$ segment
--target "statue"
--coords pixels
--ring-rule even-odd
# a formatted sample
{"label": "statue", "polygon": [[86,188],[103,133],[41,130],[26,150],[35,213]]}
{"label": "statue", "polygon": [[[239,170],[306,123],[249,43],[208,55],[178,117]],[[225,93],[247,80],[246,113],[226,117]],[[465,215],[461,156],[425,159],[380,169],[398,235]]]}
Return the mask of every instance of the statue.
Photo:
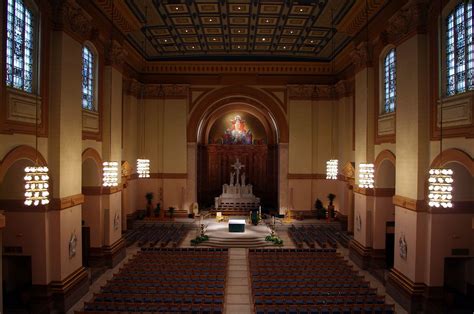
{"label": "statue", "polygon": [[245,164],[244,166],[241,162],[240,164],[239,158],[237,158],[235,163],[232,165],[230,166],[236,170],[236,176],[237,174],[236,181],[237,181],[236,184],[237,186],[239,183],[239,179],[240,169],[245,168]]}
{"label": "statue", "polygon": [[233,186],[234,184],[234,182],[235,172],[231,172],[230,177],[230,185]]}
{"label": "statue", "polygon": [[244,172],[241,177],[241,185],[243,186],[247,185],[245,183],[246,177],[245,172]]}

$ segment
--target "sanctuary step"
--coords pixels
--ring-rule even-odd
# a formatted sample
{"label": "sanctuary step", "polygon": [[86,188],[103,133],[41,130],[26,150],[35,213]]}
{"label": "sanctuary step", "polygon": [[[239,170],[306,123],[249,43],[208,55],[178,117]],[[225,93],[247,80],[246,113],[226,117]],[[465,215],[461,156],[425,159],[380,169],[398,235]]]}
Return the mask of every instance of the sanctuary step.
{"label": "sanctuary step", "polygon": [[272,243],[265,241],[265,239],[261,237],[244,237],[240,238],[218,237],[214,236],[207,240],[198,246],[206,247],[229,248],[250,248],[269,247],[273,247]]}

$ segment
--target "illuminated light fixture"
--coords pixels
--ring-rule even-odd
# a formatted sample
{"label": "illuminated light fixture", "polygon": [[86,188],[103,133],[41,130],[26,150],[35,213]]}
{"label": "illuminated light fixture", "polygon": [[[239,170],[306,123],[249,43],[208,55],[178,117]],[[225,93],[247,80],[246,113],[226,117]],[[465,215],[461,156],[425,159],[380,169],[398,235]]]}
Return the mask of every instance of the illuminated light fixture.
{"label": "illuminated light fixture", "polygon": [[359,166],[359,187],[362,188],[374,188],[374,164],[368,163],[361,163]]}
{"label": "illuminated light fixture", "polygon": [[[139,150],[141,153],[141,157],[137,158],[136,165],[136,169],[138,178],[150,178],[150,159],[144,158],[143,153],[145,150],[145,132],[146,134],[145,125],[146,125],[145,120],[145,107],[144,100],[145,102],[144,91],[144,87],[142,84],[141,89],[141,94],[142,112],[141,117],[142,121],[141,122],[143,134],[142,133]],[[147,6],[145,9],[145,30],[147,27]],[[144,42],[143,50],[146,54],[147,49],[146,42]],[[188,28],[184,31],[188,32]],[[192,45],[192,49],[196,48]],[[144,67],[145,69],[145,64]]]}
{"label": "illuminated light fixture", "polygon": [[428,196],[429,200],[429,206],[434,207],[453,208],[452,199],[452,184],[454,181],[452,177],[453,173],[451,169],[438,168],[434,168],[429,170],[429,192]]}
{"label": "illuminated light fixture", "polygon": [[32,167],[25,167],[25,174],[24,178],[25,182],[25,199],[24,204],[28,206],[34,205],[35,206],[41,205],[45,205],[49,203],[49,194],[48,190],[49,186],[49,177],[48,173],[49,169],[45,166],[36,166]]}
{"label": "illuminated light fixture", "polygon": [[[334,158],[334,145],[335,147],[334,138],[334,123],[332,123],[331,128],[331,154],[333,158],[326,162],[326,179],[331,180],[337,180],[338,170],[338,159]],[[332,50],[331,57],[332,55],[331,68],[331,72],[335,74],[334,65],[334,39],[332,39]],[[331,116],[333,120],[336,118],[334,108],[337,106],[334,103],[334,99],[333,97],[331,107]],[[333,12],[331,8],[331,28],[334,29],[333,20],[334,22]]]}
{"label": "illuminated light fixture", "polygon": [[150,160],[148,159],[137,159],[137,173],[139,178],[149,178],[150,176]]}
{"label": "illuminated light fixture", "polygon": [[[24,205],[28,206],[49,205],[49,177],[48,173],[49,171],[48,167],[38,165],[38,97],[39,89],[35,93],[35,143],[36,155],[35,166],[29,166],[24,168],[25,174],[24,178],[25,184],[25,192],[24,194],[25,198]],[[36,82],[39,82],[39,62],[36,62],[36,67],[35,72],[36,78]],[[36,53],[36,60],[39,60],[39,49],[35,49]]]}
{"label": "illuminated light fixture", "polygon": [[101,184],[105,187],[113,187],[118,185],[118,162],[114,161],[105,161],[107,162],[103,162],[103,184]]}
{"label": "illuminated light fixture", "polygon": [[[452,185],[454,181],[453,178],[453,170],[446,168],[433,168],[429,170],[428,187],[428,204],[430,207],[441,208],[439,207],[448,208],[453,208],[452,197],[452,193],[453,189]],[[440,144],[440,165],[442,165],[442,158],[443,150],[442,146],[443,134],[443,99],[441,94],[440,96]],[[441,57],[438,61],[439,77],[441,77]],[[440,6],[440,16],[442,14]]]}
{"label": "illuminated light fixture", "polygon": [[336,159],[331,159],[326,162],[326,179],[335,180],[337,179],[338,171],[338,160]]}

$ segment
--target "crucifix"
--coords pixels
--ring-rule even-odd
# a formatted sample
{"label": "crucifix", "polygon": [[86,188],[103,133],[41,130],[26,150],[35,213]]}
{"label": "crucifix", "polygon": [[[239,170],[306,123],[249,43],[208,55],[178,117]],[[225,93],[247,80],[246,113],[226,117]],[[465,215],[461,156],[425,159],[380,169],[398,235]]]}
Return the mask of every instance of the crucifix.
{"label": "crucifix", "polygon": [[241,162],[240,164],[239,158],[237,158],[235,163],[230,166],[236,170],[236,185],[240,184],[239,183],[240,173],[240,169],[245,168],[245,164],[244,166]]}

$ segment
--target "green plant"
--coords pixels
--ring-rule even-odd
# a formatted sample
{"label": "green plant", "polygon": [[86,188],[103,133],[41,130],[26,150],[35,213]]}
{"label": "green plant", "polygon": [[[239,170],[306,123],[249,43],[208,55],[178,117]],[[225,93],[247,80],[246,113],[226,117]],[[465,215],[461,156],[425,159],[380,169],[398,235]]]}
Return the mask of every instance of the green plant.
{"label": "green plant", "polygon": [[326,218],[326,210],[323,206],[323,204],[321,200],[319,199],[317,199],[314,206],[316,211],[316,218],[318,219],[322,219]]}
{"label": "green plant", "polygon": [[152,202],[154,195],[152,192],[147,192],[149,193],[146,193],[145,197],[147,201],[147,204],[150,205],[152,204]]}
{"label": "green plant", "polygon": [[169,207],[168,210],[170,218],[174,217],[173,216],[173,212],[174,214],[175,208],[173,207]]}
{"label": "green plant", "polygon": [[251,220],[253,225],[258,225],[258,224],[260,220],[259,216],[258,211],[256,211],[256,210],[252,212],[251,216]]}
{"label": "green plant", "polygon": [[281,246],[283,245],[283,240],[277,236],[267,235],[269,236],[266,236],[265,240],[269,242],[273,242],[274,245]]}
{"label": "green plant", "polygon": [[333,206],[333,202],[336,197],[336,195],[331,193],[329,193],[327,197],[328,197],[330,207],[331,206]]}
{"label": "green plant", "polygon": [[193,239],[190,241],[192,246],[196,246],[201,243],[205,241],[208,241],[209,240],[209,236],[205,235],[200,235],[202,236],[198,236],[194,239]]}
{"label": "green plant", "polygon": [[160,213],[161,209],[161,204],[158,202],[154,211],[156,217],[158,217]]}

